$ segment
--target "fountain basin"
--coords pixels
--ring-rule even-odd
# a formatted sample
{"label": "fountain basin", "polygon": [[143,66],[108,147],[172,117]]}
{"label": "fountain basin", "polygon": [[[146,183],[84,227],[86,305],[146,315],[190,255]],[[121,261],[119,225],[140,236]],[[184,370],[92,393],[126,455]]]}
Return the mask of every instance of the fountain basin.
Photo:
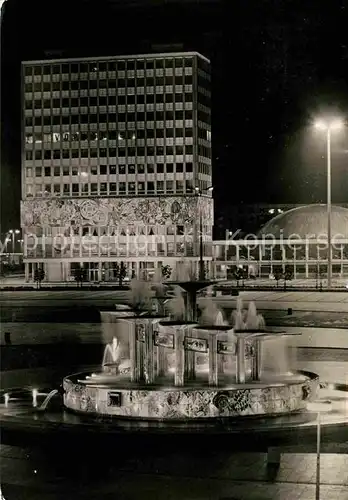
{"label": "fountain basin", "polygon": [[116,377],[103,377],[103,373],[92,375],[84,372],[65,377],[63,381],[64,395],[64,404],[67,409],[88,415],[127,418],[167,420],[181,420],[257,416],[276,416],[298,411],[305,409],[309,400],[315,399],[319,383],[318,375],[310,372],[297,372],[287,377],[279,377],[275,380],[267,382],[259,381],[243,384],[230,384],[217,387],[211,387],[198,380],[182,387],[172,387],[163,385],[164,381],[159,384],[148,385],[130,382]]}

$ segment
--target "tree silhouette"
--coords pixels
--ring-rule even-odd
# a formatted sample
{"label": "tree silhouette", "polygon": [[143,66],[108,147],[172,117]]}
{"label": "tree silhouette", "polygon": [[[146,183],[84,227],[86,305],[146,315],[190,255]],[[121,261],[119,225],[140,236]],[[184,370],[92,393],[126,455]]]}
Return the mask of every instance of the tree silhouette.
{"label": "tree silhouette", "polygon": [[85,281],[87,277],[87,274],[86,269],[82,268],[84,267],[79,267],[74,270],[74,275],[73,273],[74,278],[78,285],[78,286],[82,287],[83,281]]}
{"label": "tree silhouette", "polygon": [[41,288],[41,282],[44,280],[45,276],[45,272],[43,268],[37,268],[34,273],[34,281],[36,282],[38,290],[39,289]]}
{"label": "tree silhouette", "polygon": [[122,260],[120,264],[117,263],[115,267],[115,274],[117,278],[119,281],[119,286],[122,286],[124,280],[127,274],[127,269],[123,261]]}

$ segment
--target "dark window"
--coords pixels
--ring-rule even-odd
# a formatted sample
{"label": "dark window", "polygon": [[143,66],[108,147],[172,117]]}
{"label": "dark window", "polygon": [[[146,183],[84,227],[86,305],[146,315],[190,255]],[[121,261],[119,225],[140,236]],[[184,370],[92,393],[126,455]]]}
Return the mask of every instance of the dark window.
{"label": "dark window", "polygon": [[152,77],[147,77],[146,82],[146,86],[149,87],[153,87],[154,85],[154,78]]}
{"label": "dark window", "polygon": [[168,86],[172,86],[174,82],[173,76],[167,76],[169,75],[165,76],[165,85]]}

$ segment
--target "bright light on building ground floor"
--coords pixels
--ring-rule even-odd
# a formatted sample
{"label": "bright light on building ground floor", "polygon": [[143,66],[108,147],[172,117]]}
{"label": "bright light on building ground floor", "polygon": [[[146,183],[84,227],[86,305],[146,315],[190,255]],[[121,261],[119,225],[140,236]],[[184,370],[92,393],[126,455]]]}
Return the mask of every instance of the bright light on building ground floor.
{"label": "bright light on building ground floor", "polygon": [[[242,278],[267,278],[276,274],[286,272],[292,278],[315,278],[319,280],[326,280],[328,267],[328,252],[327,245],[321,240],[299,240],[295,243],[289,240],[268,242],[240,240],[236,241],[217,241],[204,244],[202,249],[206,278],[215,279],[234,279],[237,270],[243,270]],[[118,267],[122,261],[126,269],[126,280],[135,277],[151,277],[157,268],[168,265],[174,271],[178,262],[188,262],[198,276],[200,260],[198,248],[194,251],[195,255],[182,255],[181,251],[176,253],[175,248],[172,255],[144,255],[133,256],[128,253],[116,257],[94,256],[83,256],[72,258],[41,258],[24,258],[26,281],[33,281],[36,268],[43,268],[45,272],[45,280],[50,281],[73,281],[77,269],[81,268],[85,269],[85,279],[92,282],[113,281],[118,281]],[[340,278],[348,277],[348,240],[341,240],[332,244],[332,271],[333,277]]]}

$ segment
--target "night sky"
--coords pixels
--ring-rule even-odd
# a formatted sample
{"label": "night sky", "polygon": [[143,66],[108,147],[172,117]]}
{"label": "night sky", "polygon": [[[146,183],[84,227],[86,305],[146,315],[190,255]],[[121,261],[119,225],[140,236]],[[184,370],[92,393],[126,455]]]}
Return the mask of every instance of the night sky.
{"label": "night sky", "polygon": [[[182,44],[182,50],[197,50],[212,60],[212,93],[213,179],[217,212],[221,212],[239,203],[266,202],[301,203],[326,202],[326,166],[324,137],[314,133],[310,125],[315,115],[324,112],[338,112],[348,119],[348,2],[344,0],[317,1],[311,0],[123,0],[29,0],[7,0],[1,35],[2,65],[1,220],[2,232],[19,225],[20,173],[20,64],[22,60],[62,57],[115,55],[152,52],[152,44]],[[333,202],[348,202],[348,126],[346,131],[336,138],[333,145]]]}

